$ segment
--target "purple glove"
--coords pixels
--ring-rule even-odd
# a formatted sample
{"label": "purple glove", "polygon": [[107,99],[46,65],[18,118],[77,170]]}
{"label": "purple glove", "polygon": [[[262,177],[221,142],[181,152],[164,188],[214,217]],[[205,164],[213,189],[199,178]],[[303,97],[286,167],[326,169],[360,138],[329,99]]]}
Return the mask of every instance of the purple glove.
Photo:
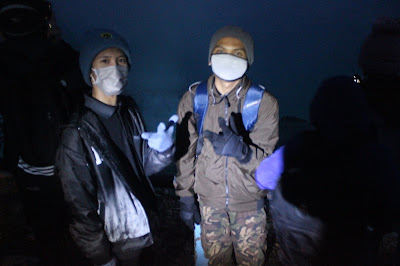
{"label": "purple glove", "polygon": [[277,184],[284,169],[284,146],[281,146],[272,154],[261,162],[255,173],[255,178],[256,182],[260,189],[274,190]]}

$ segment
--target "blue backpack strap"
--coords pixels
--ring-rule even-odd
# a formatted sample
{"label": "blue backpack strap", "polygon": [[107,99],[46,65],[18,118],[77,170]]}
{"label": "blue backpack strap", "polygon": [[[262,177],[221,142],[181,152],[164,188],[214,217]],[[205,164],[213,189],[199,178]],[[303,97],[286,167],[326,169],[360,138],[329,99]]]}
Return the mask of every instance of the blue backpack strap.
{"label": "blue backpack strap", "polygon": [[203,120],[204,120],[207,111],[208,103],[207,82],[202,82],[197,85],[197,86],[194,99],[194,113],[196,113],[198,118],[196,122],[197,124],[197,131],[199,135],[199,137],[202,133]]}
{"label": "blue backpack strap", "polygon": [[265,90],[264,86],[258,85],[251,85],[251,86],[246,94],[245,99],[242,110],[242,118],[244,126],[247,131],[251,131],[256,123],[258,118],[258,112],[262,97]]}

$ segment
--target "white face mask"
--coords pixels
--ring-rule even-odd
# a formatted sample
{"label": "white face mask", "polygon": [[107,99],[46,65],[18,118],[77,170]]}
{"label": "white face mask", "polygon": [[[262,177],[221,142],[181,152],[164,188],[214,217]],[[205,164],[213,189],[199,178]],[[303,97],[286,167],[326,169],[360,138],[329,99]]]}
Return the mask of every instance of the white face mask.
{"label": "white face mask", "polygon": [[211,56],[211,65],[213,73],[220,78],[226,81],[231,81],[239,79],[243,76],[247,69],[247,59],[240,58],[230,54],[215,54]]}
{"label": "white face mask", "polygon": [[91,68],[96,76],[96,80],[91,76],[93,84],[97,86],[104,94],[108,96],[120,95],[125,86],[127,82],[127,77],[129,71],[127,67],[121,66],[108,66],[110,67],[98,68]]}

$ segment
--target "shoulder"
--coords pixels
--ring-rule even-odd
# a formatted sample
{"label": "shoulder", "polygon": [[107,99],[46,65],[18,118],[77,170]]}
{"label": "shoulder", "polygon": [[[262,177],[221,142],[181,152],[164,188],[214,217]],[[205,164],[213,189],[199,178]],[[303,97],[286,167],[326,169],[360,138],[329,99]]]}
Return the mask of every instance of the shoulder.
{"label": "shoulder", "polygon": [[263,96],[261,100],[260,107],[263,110],[268,113],[276,113],[276,115],[278,115],[279,107],[278,101],[272,94],[265,90],[263,94]]}
{"label": "shoulder", "polygon": [[140,113],[138,104],[136,102],[131,96],[127,95],[121,95],[120,94],[119,99],[124,107],[128,109],[139,115]]}
{"label": "shoulder", "polygon": [[81,133],[80,132],[84,125],[83,121],[88,120],[90,120],[90,117],[88,117],[88,111],[85,107],[84,109],[86,110],[80,110],[80,111],[73,114],[72,115],[68,123],[61,128],[62,132],[61,137],[61,146],[73,148],[81,137]]}
{"label": "shoulder", "polygon": [[125,95],[121,95],[120,94],[119,99],[123,107],[125,108],[135,116],[138,117],[142,117],[139,107],[136,102],[131,96]]}
{"label": "shoulder", "polygon": [[[279,107],[278,103],[277,98],[268,91],[263,85],[257,84],[252,84],[252,86],[258,87],[258,88],[263,90],[263,93],[259,107],[260,112],[264,114],[275,114],[276,117],[278,114]],[[250,89],[250,85],[246,91],[246,95]]]}
{"label": "shoulder", "polygon": [[262,102],[262,104],[269,104],[276,105],[278,101],[277,100],[275,96],[270,92],[269,92],[268,88],[263,85],[264,84],[260,84],[250,81],[249,82],[245,91],[246,95],[252,86],[258,89],[263,91]]}
{"label": "shoulder", "polygon": [[118,98],[119,96],[119,100],[123,105],[130,106],[137,106],[136,102],[134,100],[131,96],[127,95],[119,95]]}
{"label": "shoulder", "polygon": [[186,93],[196,94],[195,93],[197,88],[200,83],[202,83],[201,81],[197,81],[193,83],[188,87],[188,91]]}
{"label": "shoulder", "polygon": [[82,117],[81,116],[79,113],[74,113],[71,117],[71,118],[68,124],[65,125],[62,129],[62,143],[67,142],[73,138],[78,134],[79,129],[81,126]]}
{"label": "shoulder", "polygon": [[185,92],[181,98],[180,101],[179,105],[182,106],[188,105],[192,106],[192,102],[196,92],[197,86],[202,82],[198,81],[193,83],[192,83]]}
{"label": "shoulder", "polygon": [[197,88],[200,83],[203,83],[200,81],[196,81],[188,86],[187,90],[186,90],[181,98],[181,102],[183,100],[187,100],[188,98],[192,99],[195,96]]}
{"label": "shoulder", "polygon": [[262,101],[263,102],[267,104],[277,105],[278,102],[276,98],[272,93],[268,91],[266,87],[260,84],[257,85],[255,84],[257,86],[264,90],[263,94]]}

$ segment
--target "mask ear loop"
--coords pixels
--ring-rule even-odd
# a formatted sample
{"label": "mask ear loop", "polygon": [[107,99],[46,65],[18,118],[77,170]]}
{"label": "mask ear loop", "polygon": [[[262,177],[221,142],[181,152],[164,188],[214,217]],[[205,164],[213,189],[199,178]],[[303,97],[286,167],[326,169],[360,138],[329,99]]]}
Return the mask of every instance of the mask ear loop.
{"label": "mask ear loop", "polygon": [[92,68],[90,69],[94,72],[92,73],[90,73],[90,77],[92,82],[92,84],[96,84],[96,80],[94,78],[93,73],[96,74],[97,79],[98,77],[98,76],[96,72],[96,69]]}

